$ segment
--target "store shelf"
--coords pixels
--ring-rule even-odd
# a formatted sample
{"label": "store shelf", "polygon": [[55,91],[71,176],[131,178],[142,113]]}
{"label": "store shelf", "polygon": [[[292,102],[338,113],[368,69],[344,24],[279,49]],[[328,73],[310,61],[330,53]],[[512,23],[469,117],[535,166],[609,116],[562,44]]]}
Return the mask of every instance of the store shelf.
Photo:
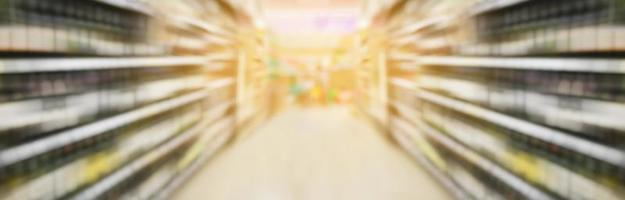
{"label": "store shelf", "polygon": [[442,17],[430,18],[420,21],[415,22],[417,23],[409,24],[398,30],[392,33],[393,37],[394,38],[416,32],[420,30],[425,29],[432,26],[437,26],[446,21],[450,21],[451,20],[449,16],[440,16]]}
{"label": "store shelf", "polygon": [[407,36],[401,36],[403,37],[394,38],[391,42],[391,47],[399,47],[413,43],[418,42],[421,37],[417,35],[409,35]]}
{"label": "store shelf", "polygon": [[482,68],[497,68],[508,69],[531,70],[553,71],[574,72],[601,73],[625,74],[625,59],[614,59],[592,58],[581,59],[579,58],[518,58],[484,57],[468,57],[446,56],[439,56],[435,57],[427,56],[413,56],[403,55],[402,59],[409,59],[419,64],[426,65],[463,67]]}
{"label": "store shelf", "polygon": [[190,17],[182,16],[173,16],[174,20],[176,20],[180,23],[186,23],[198,28],[199,28],[207,32],[227,37],[232,36],[232,32],[229,31],[217,25],[209,23],[205,21]]}
{"label": "store shelf", "polygon": [[[182,169],[179,162],[199,162],[207,159],[225,143],[236,128],[234,116],[238,106],[234,102],[237,98],[236,67],[247,63],[238,63],[243,44],[238,38],[259,38],[259,32],[242,20],[240,7],[221,1],[186,1],[96,0],[51,2],[46,0],[11,1],[0,9],[0,52],[4,55],[0,60],[0,74],[2,81],[0,100],[0,122],[0,156],[0,198],[49,199],[97,199],[114,196],[120,198],[151,197],[165,185],[163,178],[174,179]],[[215,142],[207,142],[205,136],[214,137]],[[199,148],[205,142],[211,149]],[[211,133],[202,134],[207,127]],[[69,175],[76,176],[71,179],[63,179]],[[230,133],[216,135],[224,130]],[[219,125],[209,125],[220,120]],[[200,141],[192,139],[201,135]],[[188,148],[189,142],[196,148]]]}
{"label": "store shelf", "polygon": [[220,53],[212,53],[204,57],[209,61],[215,62],[218,61],[228,61],[232,60],[236,58],[236,54],[233,52],[224,52]]}
{"label": "store shelf", "polygon": [[405,79],[401,78],[391,78],[390,81],[392,85],[398,86],[407,90],[416,91],[417,87],[417,86],[415,83]]}
{"label": "store shelf", "polygon": [[[220,131],[214,132],[219,134],[210,138],[214,141],[212,141],[204,152],[192,164],[181,172],[172,180],[164,187],[159,190],[160,191],[155,191],[154,197],[153,195],[154,200],[165,200],[169,199],[173,196],[177,189],[184,185],[190,178],[208,162],[212,156],[216,154],[221,147],[226,144],[231,135],[230,133],[234,131],[230,126],[230,130]],[[212,135],[209,131],[208,135]]]}
{"label": "store shelf", "polygon": [[212,90],[232,84],[232,79],[223,79],[212,83],[203,90],[195,92],[168,100],[150,105],[134,110],[72,129],[44,138],[31,142],[8,148],[0,152],[0,167],[5,167],[12,164],[44,153],[64,146],[84,139],[92,137],[137,121],[175,108],[184,105],[197,101],[209,95]]}
{"label": "store shelf", "polygon": [[525,2],[530,1],[528,0],[487,0],[479,3],[472,11],[472,15],[477,15],[482,13],[489,12],[516,5]]}
{"label": "store shelf", "polygon": [[394,100],[389,104],[393,107],[394,107],[401,116],[403,118],[413,123],[415,123],[420,120],[420,112],[414,108],[411,107],[399,101]]}
{"label": "store shelf", "polygon": [[535,124],[530,122],[482,108],[471,104],[455,100],[427,91],[419,90],[416,95],[425,100],[456,111],[488,121],[495,124],[541,140],[549,142],[578,152],[617,166],[625,166],[625,153],[617,149],[596,143],[564,133],[554,129]]}
{"label": "store shelf", "polygon": [[392,51],[388,57],[389,60],[395,62],[409,62],[416,63],[418,58],[420,58],[419,56],[405,52],[394,51],[393,53]]}
{"label": "store shelf", "polygon": [[[625,40],[622,36],[623,7],[618,0],[596,1],[590,0],[570,1],[492,0],[453,2],[427,0],[423,1],[405,1],[394,7],[392,12],[381,12],[374,16],[377,22],[363,29],[371,39],[377,30],[390,30],[390,34],[377,36],[388,42],[382,49],[386,55],[390,104],[391,120],[401,119],[408,125],[418,124],[437,145],[424,149],[421,142],[401,145],[410,152],[408,144],[431,160],[438,160],[430,155],[432,150],[451,153],[446,170],[451,179],[467,191],[480,194],[477,199],[518,198],[518,189],[529,199],[553,198],[574,199],[598,198],[603,199],[620,199],[622,195],[625,163],[622,133],[625,127],[618,123],[623,111],[622,79],[625,75],[625,64],[622,53]],[[479,170],[472,163],[478,163]]]}
{"label": "store shelf", "polygon": [[210,125],[212,121],[203,121],[180,135],[146,154],[126,165],[122,168],[109,175],[103,179],[72,196],[68,199],[80,200],[85,199],[97,199],[106,192],[134,174],[182,145],[184,143],[192,139],[205,132],[208,134],[215,134],[226,130],[232,124],[231,119],[226,118],[221,120],[213,125]]}
{"label": "store shelf", "polygon": [[[499,110],[505,113],[514,113],[506,110],[512,110],[532,116],[528,121],[532,121],[563,129],[577,133],[583,133],[585,129],[579,127],[592,127],[620,131],[625,131],[625,126],[619,116],[625,112],[625,105],[617,101],[610,101],[581,97],[575,97],[559,94],[552,94],[548,92],[535,91],[526,89],[513,89],[509,87],[502,86],[498,87],[489,87],[483,83],[461,79],[447,78],[434,76],[422,75],[421,88],[433,91],[440,91],[451,97],[459,99],[479,105],[485,105],[494,110]],[[496,103],[508,99],[515,99],[521,99],[525,102],[541,102],[526,108],[527,103],[512,103],[505,106]],[[553,121],[561,120],[569,122],[565,125]],[[574,102],[576,106],[564,106],[568,102]],[[546,119],[544,120],[531,120],[536,117]],[[521,96],[513,94],[524,94]]]}
{"label": "store shelf", "polygon": [[209,62],[205,67],[205,69],[209,72],[213,72],[226,70],[227,69],[231,66],[230,63],[224,62]]}
{"label": "store shelf", "polygon": [[619,25],[605,24],[599,24],[595,25],[590,25],[557,30],[549,30],[549,35],[545,37],[534,37],[528,36],[516,38],[513,40],[488,43],[479,42],[458,47],[458,53],[463,55],[482,56],[521,56],[560,53],[576,53],[589,54],[589,52],[617,52],[625,49],[625,37],[622,36],[625,32]]}
{"label": "store shelf", "polygon": [[[423,167],[440,183],[449,191],[450,191],[454,198],[459,200],[470,199],[469,195],[449,178],[445,173],[441,171],[429,161],[421,151],[417,148],[415,142],[414,144],[415,139],[410,136],[406,131],[416,131],[416,129],[405,129],[408,127],[398,127],[401,125],[397,125],[394,122],[391,132],[392,134],[402,147]],[[408,125],[409,124],[404,124],[404,126]],[[398,118],[393,120],[399,120]]]}
{"label": "store shelf", "polygon": [[134,41],[112,40],[97,36],[88,37],[66,29],[54,28],[42,26],[10,25],[0,26],[0,36],[4,38],[11,38],[11,40],[0,40],[0,51],[7,52],[53,53],[60,54],[94,55],[101,56],[152,56],[163,55],[167,49],[159,45],[143,42]]}
{"label": "store shelf", "polygon": [[463,157],[476,165],[516,190],[522,194],[528,199],[543,200],[555,199],[548,194],[533,186],[502,168],[496,164],[460,144],[444,135],[421,121],[418,125],[420,129],[431,138],[458,154],[463,156]]}
{"label": "store shelf", "polygon": [[218,45],[226,47],[228,47],[235,44],[231,39],[226,38],[214,35],[206,35],[203,39],[207,42]]}
{"label": "store shelf", "polygon": [[[136,86],[132,88],[124,88],[93,90],[89,92],[48,97],[9,102],[0,104],[0,121],[5,122],[0,125],[0,132],[14,130],[25,127],[58,123],[63,120],[74,121],[71,123],[65,123],[65,127],[75,125],[80,122],[67,119],[79,119],[90,116],[94,116],[100,113],[105,113],[111,110],[122,110],[129,109],[129,106],[146,104],[173,96],[180,92],[193,90],[205,87],[206,79],[201,76],[190,76],[178,78],[153,81],[147,82]],[[117,96],[126,101],[121,101],[116,104],[106,104],[108,105],[94,104],[93,102],[104,96]],[[60,103],[66,106],[47,109],[45,105],[52,104],[49,102]],[[14,112],[20,113],[23,115],[15,116],[8,114]]]}
{"label": "store shelf", "polygon": [[137,0],[91,0],[98,2],[117,7],[132,11],[139,12],[145,14],[152,15],[153,11],[146,5]]}
{"label": "store shelf", "polygon": [[47,72],[70,71],[97,70],[122,69],[129,68],[167,67],[174,66],[205,65],[212,58],[198,57],[199,56],[179,57],[170,56],[168,57],[132,57],[110,58],[47,58],[25,59],[0,59],[0,74],[34,73]]}

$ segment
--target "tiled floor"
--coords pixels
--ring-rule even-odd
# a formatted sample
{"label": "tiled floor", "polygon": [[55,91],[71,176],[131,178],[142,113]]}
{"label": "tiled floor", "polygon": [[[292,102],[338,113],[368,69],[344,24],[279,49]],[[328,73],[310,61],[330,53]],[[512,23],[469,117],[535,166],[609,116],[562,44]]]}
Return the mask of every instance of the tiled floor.
{"label": "tiled floor", "polygon": [[203,168],[188,183],[183,186],[174,198],[181,200],[205,199],[226,200],[321,200],[332,199],[377,200],[414,199],[435,200],[452,198],[431,177],[405,154],[387,141],[370,125],[353,115],[348,107],[329,107],[327,108],[294,108],[280,114],[266,123],[248,137],[236,142]]}

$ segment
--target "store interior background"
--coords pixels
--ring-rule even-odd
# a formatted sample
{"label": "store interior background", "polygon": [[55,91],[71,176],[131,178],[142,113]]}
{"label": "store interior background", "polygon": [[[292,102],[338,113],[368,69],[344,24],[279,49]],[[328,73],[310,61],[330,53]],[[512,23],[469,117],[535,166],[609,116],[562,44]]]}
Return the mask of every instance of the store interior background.
{"label": "store interior background", "polygon": [[625,200],[625,45],[625,0],[145,0],[0,0],[0,200],[192,199],[282,199],[287,200],[338,199],[442,199]]}

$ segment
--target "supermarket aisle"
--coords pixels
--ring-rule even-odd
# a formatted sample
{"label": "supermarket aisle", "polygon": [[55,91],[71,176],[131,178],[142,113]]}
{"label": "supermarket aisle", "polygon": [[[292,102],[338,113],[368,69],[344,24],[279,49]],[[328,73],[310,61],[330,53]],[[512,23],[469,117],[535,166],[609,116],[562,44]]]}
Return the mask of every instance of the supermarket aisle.
{"label": "supermarket aisle", "polygon": [[382,137],[374,128],[352,115],[348,107],[332,107],[330,108],[294,108],[275,117],[250,136],[236,143],[208,164],[183,186],[174,199],[186,200],[193,199],[269,199],[273,200],[354,199],[450,199],[443,189],[408,157],[386,141]]}

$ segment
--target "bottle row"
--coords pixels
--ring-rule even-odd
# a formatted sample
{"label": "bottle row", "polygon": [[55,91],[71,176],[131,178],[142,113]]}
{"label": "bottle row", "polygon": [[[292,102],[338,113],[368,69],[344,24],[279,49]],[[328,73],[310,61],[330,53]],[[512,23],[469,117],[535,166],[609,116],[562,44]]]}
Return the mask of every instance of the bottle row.
{"label": "bottle row", "polygon": [[230,139],[232,135],[232,116],[218,115],[214,117],[206,119],[173,139],[126,165],[121,169],[117,170],[96,183],[85,188],[72,195],[69,199],[166,199],[170,197],[176,189],[196,171]]}
{"label": "bottle row", "polygon": [[26,25],[45,26],[69,29],[76,29],[91,30],[113,39],[128,41],[144,41],[147,37],[147,26],[149,17],[145,14],[103,4],[97,1],[90,0],[84,1],[59,0],[55,1],[47,0],[3,0],[3,12],[4,16],[2,18],[7,25]]}
{"label": "bottle row", "polygon": [[[214,10],[221,10],[223,6],[233,9],[227,2],[218,1],[202,2],[155,2],[129,0],[0,0],[0,58],[0,110],[0,199],[155,199],[175,179],[187,172],[189,168],[208,159],[209,152],[220,148],[232,134],[235,91],[233,64],[236,57],[232,50],[234,32],[225,32],[220,23],[211,24],[203,23],[205,18],[220,17],[208,13],[204,6],[215,5]],[[173,26],[176,20],[174,16],[200,17],[191,23],[183,23],[182,27]],[[194,51],[180,50],[176,44],[198,47]],[[189,6],[188,13],[178,13],[180,4]],[[234,18],[237,12],[230,10],[233,14],[221,18]],[[170,56],[193,54],[198,56]],[[166,9],[155,10],[160,5]]]}
{"label": "bottle row", "polygon": [[151,30],[151,16],[146,13],[114,6],[94,0],[77,1],[67,0],[1,0],[0,5],[0,35],[4,38],[0,43],[0,49],[7,52],[28,53],[67,53],[89,55],[151,55],[164,53],[165,49],[153,44]]}
{"label": "bottle row", "polygon": [[119,185],[116,186],[98,198],[105,199],[155,199],[160,190],[167,186],[170,181],[181,174],[181,171],[178,166],[181,161],[184,157],[186,152],[188,152],[192,144],[189,140],[188,144],[183,144],[182,148],[176,150],[169,155],[166,156],[133,175]]}
{"label": "bottle row", "polygon": [[[607,1],[603,0],[579,0],[567,1],[557,0],[555,1],[528,1],[520,4],[486,13],[482,13],[477,16],[479,30],[478,34],[480,38],[485,40],[498,38],[499,35],[510,34],[514,32],[528,30],[534,28],[548,28],[551,26],[579,26],[590,25],[598,23],[607,23],[614,22],[613,20],[619,18],[610,14],[619,9],[619,0]],[[619,14],[619,12],[614,13]]]}
{"label": "bottle row", "polygon": [[625,7],[625,2],[621,0],[562,0],[548,1],[530,0],[502,8],[479,13],[474,16],[477,41],[471,41],[465,46],[460,47],[458,53],[468,55],[525,55],[532,54],[537,55],[568,53],[594,53],[623,51],[625,39],[622,35],[621,27],[625,21],[624,11]]}
{"label": "bottle row", "polygon": [[497,178],[468,160],[461,155],[448,149],[444,146],[433,141],[430,141],[439,154],[445,155],[444,160],[446,168],[445,171],[446,173],[454,183],[460,187],[474,199],[492,200],[511,199],[524,199],[528,198],[524,196],[517,191],[503,183]]}
{"label": "bottle row", "polygon": [[623,135],[624,129],[620,120],[625,112],[620,95],[623,89],[622,82],[623,75],[617,74],[606,74],[555,72],[542,71],[495,69],[476,69],[435,67],[417,78],[418,85],[422,88],[448,95],[452,97],[533,122],[568,131],[572,134],[611,146],[623,149],[625,142]]}
{"label": "bottle row", "polygon": [[229,102],[222,99],[217,104],[216,97],[203,99],[164,112],[85,139],[73,142],[59,148],[53,149],[44,153],[0,168],[2,194],[4,199],[25,199],[49,199],[66,198],[72,195],[81,188],[97,182],[107,175],[145,154],[152,151],[178,135],[205,120],[213,121],[227,113],[231,105],[223,102]]}
{"label": "bottle row", "polygon": [[[125,111],[196,90],[201,89],[209,80],[207,76],[196,75],[197,69],[190,69],[179,71],[180,69],[156,69],[146,70],[133,70],[91,71],[72,73],[53,73],[5,75],[2,80],[5,84],[0,95],[8,100],[0,103],[0,108],[3,112],[0,116],[3,122],[0,126],[0,145],[4,148],[52,134],[61,130],[102,119]],[[176,70],[177,73],[166,72],[169,70]],[[16,117],[14,113],[22,114]]]}
{"label": "bottle row", "polygon": [[422,165],[426,166],[433,175],[458,199],[538,199],[545,200],[554,199],[550,194],[525,182],[493,162],[468,149],[459,143],[419,120],[415,121],[406,120],[405,116],[392,115],[391,119],[392,133],[395,138],[407,149],[413,149],[417,151],[411,153]]}
{"label": "bottle row", "polygon": [[[439,23],[440,28],[451,24],[450,31],[431,36],[427,27],[414,32],[403,40],[395,39],[389,51],[389,104],[392,121],[400,119],[409,122],[415,129],[408,132],[418,139],[415,144],[430,162],[459,188],[475,199],[623,199],[625,186],[625,126],[621,125],[625,110],[623,106],[624,80],[619,57],[625,48],[625,38],[621,32],[625,17],[625,0],[555,0],[551,1],[529,0],[515,1],[493,0],[481,2],[467,19],[465,15],[454,18],[455,23]],[[428,51],[425,47],[438,37],[442,38],[453,47],[451,51]],[[433,17],[416,15],[420,21],[431,21]],[[428,54],[456,54],[448,56],[421,56]],[[411,48],[400,42],[415,43]],[[433,5],[444,4],[429,2]]]}
{"label": "bottle row", "polygon": [[472,150],[504,167],[526,181],[566,199],[572,199],[576,198],[589,199],[595,198],[602,199],[620,199],[625,179],[625,168],[611,165],[550,143],[502,128],[485,121],[473,118],[426,102],[423,106],[423,121]]}
{"label": "bottle row", "polygon": [[74,71],[52,72],[21,73],[9,74],[0,74],[0,102],[4,103],[31,99],[55,96],[62,96],[105,88],[112,88],[132,86],[151,81],[168,79],[174,77],[180,77],[198,74],[204,69],[199,66],[176,66],[174,67],[164,67],[152,68],[148,67],[142,68],[131,68],[96,70],[89,70],[87,69]]}
{"label": "bottle row", "polygon": [[211,125],[213,129],[197,136],[196,140],[191,141],[187,144],[183,144],[181,149],[173,152],[173,156],[169,157],[165,163],[153,165],[149,166],[147,170],[142,170],[128,178],[119,185],[104,194],[104,199],[165,199],[173,195],[176,188],[192,177],[195,172],[212,156],[219,151],[220,147],[230,139],[232,128],[220,129],[221,121]]}

